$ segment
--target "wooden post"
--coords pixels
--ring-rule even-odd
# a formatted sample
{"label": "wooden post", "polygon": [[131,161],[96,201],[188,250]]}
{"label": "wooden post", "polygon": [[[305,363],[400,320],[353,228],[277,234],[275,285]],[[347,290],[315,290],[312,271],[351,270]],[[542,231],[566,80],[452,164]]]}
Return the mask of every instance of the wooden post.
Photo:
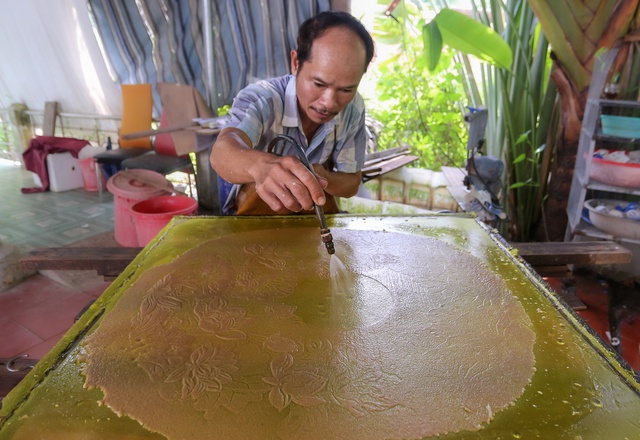
{"label": "wooden post", "polygon": [[54,101],[49,101],[45,103],[44,119],[43,124],[43,136],[55,136],[55,130],[58,113],[58,102]]}
{"label": "wooden post", "polygon": [[30,140],[33,136],[33,133],[30,116],[25,113],[29,109],[23,104],[16,103],[11,105],[10,116],[10,121],[12,125],[13,143],[14,152],[22,164],[22,153],[28,148]]}

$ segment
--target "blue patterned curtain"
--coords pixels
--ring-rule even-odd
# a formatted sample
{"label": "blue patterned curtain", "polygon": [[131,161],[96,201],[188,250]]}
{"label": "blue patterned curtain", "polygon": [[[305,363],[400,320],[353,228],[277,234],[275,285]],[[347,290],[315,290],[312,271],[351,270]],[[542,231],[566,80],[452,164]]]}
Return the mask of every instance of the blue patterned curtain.
{"label": "blue patterned curtain", "polygon": [[206,97],[210,98],[212,110],[229,104],[238,91],[253,80],[281,75],[289,72],[289,53],[294,47],[299,25],[306,19],[321,11],[330,9],[330,0],[211,0],[214,61],[214,91],[207,88],[202,0],[139,0],[133,1],[111,0],[87,0],[94,32],[113,81],[119,84],[166,82],[193,85]]}

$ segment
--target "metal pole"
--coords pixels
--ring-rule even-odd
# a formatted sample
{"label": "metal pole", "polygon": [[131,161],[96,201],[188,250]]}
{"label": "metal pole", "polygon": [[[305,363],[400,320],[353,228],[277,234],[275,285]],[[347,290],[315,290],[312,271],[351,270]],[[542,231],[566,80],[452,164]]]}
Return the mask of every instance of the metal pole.
{"label": "metal pole", "polygon": [[213,24],[212,5],[211,0],[201,0],[201,2],[203,13],[203,32],[205,56],[205,73],[206,81],[205,85],[206,91],[206,100],[209,107],[216,111],[213,104],[215,91],[214,70],[213,43]]}

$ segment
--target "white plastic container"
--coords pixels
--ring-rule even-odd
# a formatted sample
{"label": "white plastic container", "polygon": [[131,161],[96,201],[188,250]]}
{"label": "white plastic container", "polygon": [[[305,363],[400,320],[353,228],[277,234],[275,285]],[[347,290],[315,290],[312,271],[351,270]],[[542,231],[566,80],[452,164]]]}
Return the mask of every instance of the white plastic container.
{"label": "white plastic container", "polygon": [[71,155],[68,151],[63,153],[48,154],[46,159],[49,179],[49,190],[56,192],[61,192],[84,187],[84,181],[79,160]]}
{"label": "white plastic container", "polygon": [[634,163],[619,163],[594,157],[591,164],[590,176],[593,180],[610,185],[632,188],[640,188],[640,164]]}
{"label": "white plastic container", "polygon": [[586,200],[584,204],[589,213],[589,219],[594,226],[602,231],[615,237],[632,239],[636,240],[640,239],[640,221],[629,218],[624,218],[620,212],[614,209],[616,206],[628,203],[619,200],[599,199]]}

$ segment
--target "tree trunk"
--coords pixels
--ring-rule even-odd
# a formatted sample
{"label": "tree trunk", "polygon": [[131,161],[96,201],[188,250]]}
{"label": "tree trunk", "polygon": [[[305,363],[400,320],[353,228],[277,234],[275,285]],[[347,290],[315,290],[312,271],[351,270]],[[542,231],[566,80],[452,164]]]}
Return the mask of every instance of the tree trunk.
{"label": "tree trunk", "polygon": [[547,197],[544,203],[542,218],[536,229],[534,241],[562,241],[565,235],[568,219],[566,210],[568,197],[571,187],[578,143],[579,142],[568,142],[564,139],[558,144],[551,171],[551,176],[548,187]]}
{"label": "tree trunk", "polygon": [[566,210],[569,192],[570,193],[583,116],[587,94],[587,90],[581,91],[576,90],[574,82],[570,80],[560,64],[555,59],[551,78],[556,85],[560,101],[561,115],[559,129],[561,133],[560,140],[556,145],[553,163],[551,167],[546,199],[543,203],[543,214],[540,222],[537,226],[534,239],[538,241],[563,241],[568,219]]}

